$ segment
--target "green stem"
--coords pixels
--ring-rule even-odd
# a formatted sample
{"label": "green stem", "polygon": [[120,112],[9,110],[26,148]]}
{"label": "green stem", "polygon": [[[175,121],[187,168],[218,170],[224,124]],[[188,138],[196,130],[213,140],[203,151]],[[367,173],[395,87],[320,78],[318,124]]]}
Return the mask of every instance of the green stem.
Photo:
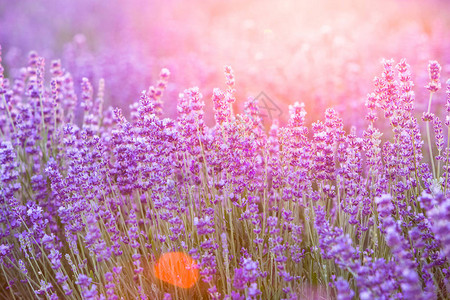
{"label": "green stem", "polygon": [[5,276],[6,281],[8,286],[9,291],[10,291],[13,298],[14,299],[16,299],[15,295],[9,282],[8,277],[4,269],[3,264],[2,263],[1,266],[3,273]]}
{"label": "green stem", "polygon": [[[428,144],[430,159],[432,167],[432,171],[434,176],[435,179],[436,177],[436,169],[435,169],[433,153],[431,143],[431,138],[429,125],[429,121],[427,121],[426,126],[427,133],[428,139]],[[429,114],[430,113],[432,100],[433,92],[430,93],[430,94],[427,113]]]}

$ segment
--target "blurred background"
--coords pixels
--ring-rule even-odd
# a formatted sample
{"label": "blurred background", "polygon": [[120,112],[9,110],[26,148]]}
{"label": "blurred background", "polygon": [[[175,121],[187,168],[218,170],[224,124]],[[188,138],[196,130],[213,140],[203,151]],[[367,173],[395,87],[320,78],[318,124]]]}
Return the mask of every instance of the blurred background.
{"label": "blurred background", "polygon": [[[419,0],[314,0],[253,1],[231,0],[77,0],[0,0],[0,43],[3,49],[3,63],[8,77],[14,77],[20,68],[26,64],[28,51],[35,50],[46,59],[47,67],[52,59],[61,58],[64,68],[73,74],[79,91],[82,77],[88,77],[96,88],[99,78],[106,78],[106,104],[120,107],[127,113],[129,105],[138,100],[141,91],[156,83],[161,68],[167,67],[171,73],[168,88],[164,96],[166,116],[175,116],[178,94],[188,87],[199,86],[206,104],[206,119],[209,124],[214,123],[211,96],[214,87],[225,88],[224,65],[230,65],[235,71],[237,100],[235,111],[242,111],[246,97],[257,97],[262,91],[280,108],[282,124],[288,117],[288,105],[298,101],[305,103],[309,122],[322,118],[326,107],[335,107],[347,125],[361,125],[365,111],[364,103],[367,94],[373,90],[373,78],[382,72],[381,58],[406,58],[411,66],[416,86],[416,109],[425,109],[428,99],[426,88],[428,60],[438,60],[443,67],[442,78],[443,84],[450,76],[450,1]],[[434,111],[444,106],[445,99],[445,87],[436,96]]]}

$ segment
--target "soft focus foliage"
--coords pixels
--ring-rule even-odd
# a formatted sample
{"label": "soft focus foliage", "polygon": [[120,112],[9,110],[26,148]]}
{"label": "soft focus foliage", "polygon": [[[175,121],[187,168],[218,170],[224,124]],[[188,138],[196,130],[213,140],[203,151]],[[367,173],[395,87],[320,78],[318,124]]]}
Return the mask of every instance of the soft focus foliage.
{"label": "soft focus foliage", "polygon": [[[129,115],[128,105],[139,99],[139,93],[157,79],[158,72],[165,67],[172,71],[171,81],[166,91],[165,114],[176,118],[176,105],[178,93],[188,87],[199,86],[203,95],[210,99],[214,88],[222,84],[221,68],[225,65],[232,65],[240,84],[234,109],[242,112],[247,96],[256,97],[262,90],[284,111],[281,117],[282,125],[289,118],[288,106],[297,101],[303,102],[310,115],[320,116],[325,109],[332,106],[348,121],[348,130],[352,124],[361,128],[361,119],[354,111],[362,114],[366,94],[371,91],[367,83],[380,72],[379,63],[382,58],[407,59],[413,70],[424,70],[430,59],[438,60],[443,68],[443,76],[450,77],[450,42],[447,37],[450,24],[449,1],[427,0],[341,0],[337,2],[333,0],[286,0],[275,5],[272,0],[196,0],[188,1],[178,0],[158,1],[136,0],[80,0],[76,1],[42,0],[0,1],[0,39],[8,72],[15,78],[29,50],[36,50],[48,60],[61,58],[64,66],[73,75],[77,96],[83,76],[96,83],[101,77],[106,80],[106,102],[123,109],[125,116]],[[205,121],[211,126],[214,122],[212,105],[207,101]],[[416,86],[427,85],[427,75],[414,71]],[[446,97],[437,95],[434,100],[444,105]],[[425,97],[425,91],[419,90],[420,96]]]}

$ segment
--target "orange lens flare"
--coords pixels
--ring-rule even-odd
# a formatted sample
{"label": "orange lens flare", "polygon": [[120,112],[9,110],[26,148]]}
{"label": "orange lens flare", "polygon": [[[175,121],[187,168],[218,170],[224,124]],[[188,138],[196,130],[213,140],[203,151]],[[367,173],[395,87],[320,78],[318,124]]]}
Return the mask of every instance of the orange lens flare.
{"label": "orange lens flare", "polygon": [[185,288],[190,288],[195,285],[199,277],[199,272],[197,268],[197,262],[189,256],[181,252],[170,252],[162,255],[154,267],[154,273],[157,278],[163,281],[171,284],[178,287]]}

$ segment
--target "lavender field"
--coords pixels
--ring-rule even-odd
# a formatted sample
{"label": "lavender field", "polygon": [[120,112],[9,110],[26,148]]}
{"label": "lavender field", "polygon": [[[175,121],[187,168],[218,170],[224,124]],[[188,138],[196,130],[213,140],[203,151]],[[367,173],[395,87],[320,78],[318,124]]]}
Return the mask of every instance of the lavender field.
{"label": "lavender field", "polygon": [[268,299],[450,299],[450,2],[434,0],[358,0],[276,1],[200,0],[184,1],[104,0],[0,0],[0,299],[224,299],[235,300]]}

